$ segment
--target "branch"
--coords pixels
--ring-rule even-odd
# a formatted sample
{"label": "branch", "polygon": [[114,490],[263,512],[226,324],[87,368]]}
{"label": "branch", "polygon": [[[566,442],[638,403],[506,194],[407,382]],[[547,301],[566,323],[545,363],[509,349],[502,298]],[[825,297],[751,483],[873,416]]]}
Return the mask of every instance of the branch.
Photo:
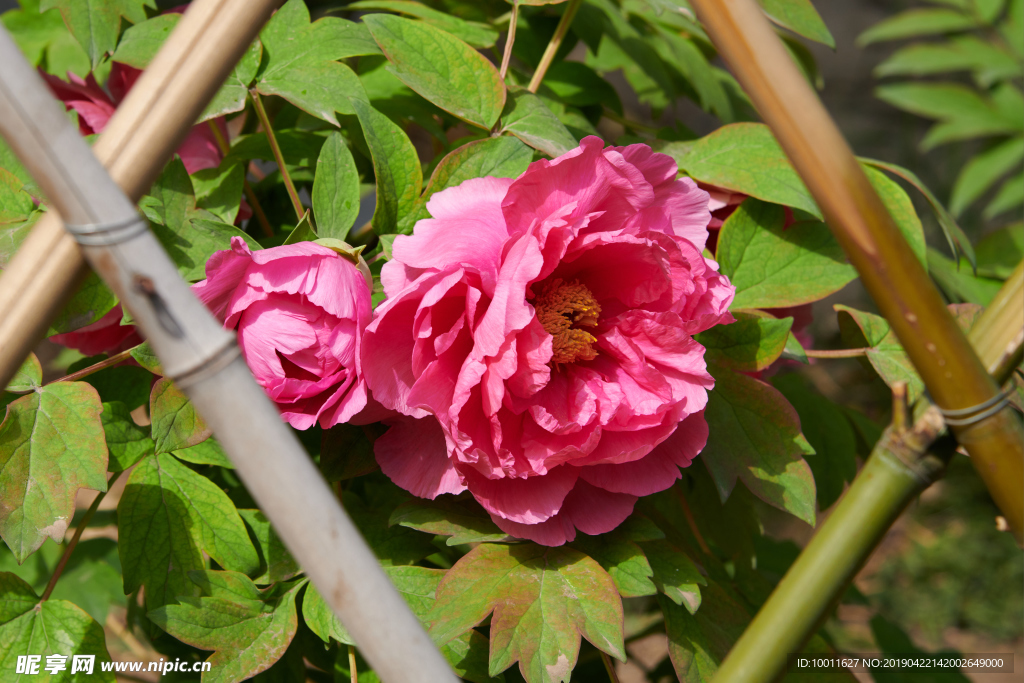
{"label": "branch", "polygon": [[297,221],[301,221],[305,214],[305,210],[301,203],[287,168],[279,145],[274,134],[272,126],[261,99],[256,90],[251,90],[250,93],[257,116],[266,135],[276,162],[278,166],[288,194],[297,217]]}
{"label": "branch", "polygon": [[92,503],[83,516],[79,523],[73,536],[61,557],[40,599],[41,603],[48,600],[58,581],[72,553],[76,547],[85,529],[113,484],[123,472],[115,472],[108,481],[106,491],[99,492]]}
{"label": "branch", "polygon": [[131,358],[131,349],[128,349],[98,362],[92,365],[49,382],[47,384],[59,382],[68,382],[77,381],[106,368],[115,366]]}
{"label": "branch", "polygon": [[[273,237],[274,231],[267,218],[248,180],[245,176],[245,171],[243,168],[243,191],[252,208],[254,214],[266,237]],[[211,120],[207,122],[222,154],[227,155],[230,150],[229,143],[224,137],[221,131],[214,121]]]}
{"label": "branch", "polygon": [[532,93],[536,93],[546,73],[558,51],[581,4],[581,0],[569,0],[557,27],[543,54],[539,64],[527,88]]}

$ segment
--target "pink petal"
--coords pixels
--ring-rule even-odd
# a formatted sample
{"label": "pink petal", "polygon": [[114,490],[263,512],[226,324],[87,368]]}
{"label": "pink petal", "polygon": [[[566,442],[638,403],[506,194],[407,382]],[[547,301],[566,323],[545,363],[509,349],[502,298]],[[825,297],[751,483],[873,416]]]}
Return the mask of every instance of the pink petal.
{"label": "pink petal", "polygon": [[415,419],[402,416],[385,421],[391,428],[374,442],[374,452],[383,472],[399,486],[420,497],[432,499],[443,493],[460,493],[466,489],[448,456],[446,442],[441,428],[433,418]]}

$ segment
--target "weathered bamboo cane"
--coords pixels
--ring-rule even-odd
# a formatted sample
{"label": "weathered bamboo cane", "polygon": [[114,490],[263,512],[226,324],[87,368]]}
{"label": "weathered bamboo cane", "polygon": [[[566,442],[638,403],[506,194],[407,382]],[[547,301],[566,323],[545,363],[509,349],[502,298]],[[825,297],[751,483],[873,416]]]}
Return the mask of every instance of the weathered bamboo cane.
{"label": "weathered bamboo cane", "polygon": [[[145,193],[175,150],[281,0],[197,0],[190,5],[171,35],[119,107],[94,145],[94,152],[133,202]],[[32,349],[45,333],[48,325],[88,271],[77,243],[65,231],[56,216],[47,215],[35,226],[0,277],[0,387],[5,386]]]}
{"label": "weathered bamboo cane", "polygon": [[166,374],[187,394],[227,451],[241,478],[324,599],[340,617],[381,679],[390,683],[455,683],[455,676],[401,596],[391,584],[372,553],[289,428],[281,420],[276,409],[253,378],[239,352],[235,339],[197,300],[135,208],[69,122],[38,74],[28,65],[5,30],[0,31],[0,131],[66,221],[88,260],[135,318],[161,360]]}
{"label": "weathered bamboo cane", "polygon": [[[940,458],[927,452],[943,429],[942,415],[930,404],[912,428],[907,428],[905,392],[894,401],[894,420],[847,492],[798,557],[732,649],[716,675],[715,683],[768,683],[775,680],[787,663],[787,654],[796,653],[820,625],[822,620],[909,502],[942,475],[949,452]],[[1015,367],[1004,359],[1020,357],[1024,335],[1024,265],[1023,261],[970,331],[969,337],[986,367],[997,367],[997,381],[1007,381]]]}
{"label": "weathered bamboo cane", "polygon": [[[842,136],[754,0],[693,0],[693,5],[712,40],[762,115],[823,211],[828,224],[911,359],[939,409],[959,411],[995,401],[1000,390],[945,307],[938,291],[892,220]],[[1008,407],[976,423],[952,427],[957,439],[971,455],[972,461],[1020,543],[1024,540],[1024,434],[1020,421]]]}

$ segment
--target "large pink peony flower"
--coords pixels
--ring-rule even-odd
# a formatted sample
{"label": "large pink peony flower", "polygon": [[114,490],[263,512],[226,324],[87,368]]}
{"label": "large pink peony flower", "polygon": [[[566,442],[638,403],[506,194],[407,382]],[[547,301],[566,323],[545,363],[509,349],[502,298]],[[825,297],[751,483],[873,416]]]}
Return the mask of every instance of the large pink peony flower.
{"label": "large pink peony flower", "polygon": [[[84,80],[69,71],[68,82],[42,71],[41,74],[57,98],[65,104],[67,110],[75,110],[79,118],[79,127],[82,135],[98,134],[104,130],[117,107],[131,89],[142,72],[138,69],[113,61],[107,84],[110,95],[99,86],[91,73]],[[207,123],[203,123],[193,127],[177,151],[190,175],[202,169],[217,167],[223,156]],[[214,121],[227,139],[227,129],[223,117]]]}
{"label": "large pink peony flower", "polygon": [[357,267],[331,249],[314,243],[305,242],[252,252],[242,238],[233,236],[230,250],[215,252],[206,265],[207,279],[193,285],[193,291],[229,329],[237,329],[240,348],[256,379],[276,403],[284,419],[297,429],[307,429],[318,421],[324,429],[347,420],[367,406],[367,389],[360,373],[360,349],[363,331],[372,315],[369,284]]}
{"label": "large pink peony flower", "polygon": [[574,538],[577,529],[591,535],[612,530],[630,514],[637,497],[668,488],[703,447],[708,434],[703,412],[713,382],[693,334],[733,319],[727,311],[735,290],[703,254],[709,220],[708,195],[688,179],[678,179],[675,161],[642,145],[603,149],[602,140],[589,136],[574,150],[554,160],[534,162],[518,180],[480,177],[434,195],[426,205],[433,218],[419,221],[412,236],[395,238],[392,261],[384,266],[382,280],[387,297],[364,335],[363,370],[375,399],[402,414],[374,446],[381,469],[399,485],[422,498],[469,490],[506,533],[557,546]]}

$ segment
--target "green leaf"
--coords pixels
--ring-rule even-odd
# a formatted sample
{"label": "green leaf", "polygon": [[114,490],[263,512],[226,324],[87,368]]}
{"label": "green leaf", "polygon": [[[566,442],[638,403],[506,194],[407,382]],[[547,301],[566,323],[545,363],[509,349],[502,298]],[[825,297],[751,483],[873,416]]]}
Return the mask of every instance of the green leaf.
{"label": "green leaf", "polygon": [[412,564],[436,552],[431,537],[413,529],[389,526],[390,513],[402,502],[408,501],[408,494],[389,484],[382,496],[378,496],[368,493],[365,500],[349,490],[343,496],[344,507],[383,566]]}
{"label": "green leaf", "polygon": [[714,480],[723,501],[729,497],[738,479],[753,493],[764,501],[813,525],[815,517],[815,486],[811,470],[803,456],[807,452],[797,413],[781,394],[771,386],[748,376],[712,367],[716,382],[714,390],[710,393],[705,415],[711,435],[701,457]]}
{"label": "green leaf", "polygon": [[857,472],[856,460],[857,450],[856,436],[849,421],[840,408],[824,397],[809,390],[798,375],[790,374],[772,379],[773,386],[781,392],[798,413],[804,434],[816,453],[807,459],[815,478],[819,509],[826,510],[842,495],[845,483],[851,483]]}
{"label": "green leaf", "polygon": [[416,498],[398,506],[390,516],[389,525],[398,525],[424,532],[449,537],[445,543],[450,546],[472,543],[503,541],[509,537],[497,527],[483,509],[470,498],[455,498],[446,496],[432,501]]}
{"label": "green leaf", "polygon": [[193,471],[168,454],[158,454],[142,460],[131,473],[118,507],[118,530],[120,559],[123,567],[125,593],[129,594],[144,585],[147,607],[153,608],[196,593],[188,579],[188,572],[205,568],[204,552],[225,568],[250,573],[260,571],[259,557],[233,504],[224,492],[209,480]]}
{"label": "green leaf", "polygon": [[674,57],[673,62],[697,93],[702,107],[707,111],[714,111],[720,119],[727,123],[734,120],[733,108],[726,91],[713,66],[709,63],[707,58],[692,38],[687,38],[661,26],[655,25],[658,34]]}
{"label": "green leaf", "polygon": [[295,600],[304,582],[298,582],[276,597],[262,595],[247,577],[239,573],[204,571],[191,574],[204,589],[204,597],[184,597],[179,604],[163,606],[149,612],[149,618],[168,633],[189,645],[214,652],[207,660],[211,665],[210,671],[204,673],[203,680],[208,683],[225,683],[247,679],[269,668],[284,655],[294,636],[298,626]]}
{"label": "green leaf", "polygon": [[338,424],[323,432],[321,439],[320,469],[325,479],[329,482],[345,481],[375,471],[378,467],[373,451],[374,433],[371,427],[346,424]]}
{"label": "green leaf", "polygon": [[[379,234],[399,233],[399,221],[411,214],[422,188],[422,171],[416,151],[408,137],[397,125],[367,103],[353,99],[353,106],[359,119],[372,158],[376,182],[376,206],[372,221],[374,231]],[[410,226],[403,232],[412,232]]]}
{"label": "green leaf", "polygon": [[57,8],[70,31],[88,55],[94,71],[104,56],[114,51],[118,41],[122,16],[132,23],[139,23],[146,20],[145,7],[156,8],[154,0],[40,0],[40,10],[44,12],[52,8]]}
{"label": "green leaf", "polygon": [[996,183],[996,181],[1019,165],[1024,157],[1024,137],[1016,137],[1002,141],[970,159],[960,172],[953,188],[950,203],[950,210],[956,215],[960,215],[967,206],[972,203]]}
{"label": "green leaf", "polygon": [[759,123],[738,123],[724,126],[693,143],[684,154],[676,158],[680,169],[696,180],[736,192],[740,192],[765,201],[795,207],[822,219],[820,210],[767,126]]}
{"label": "green leaf", "polygon": [[283,244],[288,245],[304,241],[313,241],[317,240],[317,234],[313,230],[310,218],[310,212],[307,208],[302,217],[294,228],[284,240]]}
{"label": "green leaf", "polygon": [[[299,167],[313,166],[321,150],[326,138],[322,133],[293,129],[274,130],[275,137],[283,155],[289,165],[293,164]],[[241,135],[232,141],[231,149],[222,162],[222,166],[257,159],[274,162],[275,158],[265,133],[261,132],[248,135]]]}
{"label": "green leaf", "polygon": [[[441,570],[410,566],[385,567],[384,571],[418,618],[425,623],[435,602],[436,590],[445,573]],[[477,683],[488,683],[495,680],[503,681],[504,677],[500,675],[493,679],[488,674],[487,638],[475,631],[470,631],[438,648],[459,677]],[[303,599],[303,618],[313,631],[327,643],[331,638],[341,643],[353,645],[354,641],[315,588],[310,584]]]}
{"label": "green leaf", "polygon": [[977,245],[978,265],[978,274],[983,276],[1001,279],[1009,278],[1016,266],[1024,257],[1024,223],[1018,222],[995,231],[985,236]]}
{"label": "green leaf", "polygon": [[30,353],[28,357],[15,373],[11,380],[5,390],[16,393],[23,393],[37,390],[42,387],[42,367],[39,360],[34,353]]}
{"label": "green leaf", "polygon": [[360,178],[351,153],[340,133],[335,132],[328,137],[322,148],[317,162],[316,173],[312,191],[312,203],[319,236],[344,240],[353,224],[359,212],[359,192]]}
{"label": "green leaf", "polygon": [[[0,670],[7,671],[15,680],[23,678],[15,674],[18,655],[33,654],[44,655],[37,674],[24,679],[76,683],[91,683],[95,681],[114,683],[115,677],[112,672],[103,672],[101,663],[111,661],[106,648],[103,627],[79,607],[68,601],[51,599],[0,626]],[[73,655],[94,655],[95,659],[91,675],[81,671],[70,676]],[[51,675],[45,669],[46,655],[62,655],[66,657],[66,671]]]}
{"label": "green leaf", "polygon": [[897,226],[922,264],[927,268],[927,249],[923,227],[910,199],[901,187],[881,172],[870,166],[864,165],[863,170]]}
{"label": "green leaf", "polygon": [[977,20],[969,14],[952,9],[927,8],[929,9],[912,9],[888,18],[870,28],[858,37],[857,44],[862,47],[872,43],[899,39],[968,30],[977,27]]}
{"label": "green leaf", "polygon": [[157,453],[166,453],[193,446],[209,438],[211,433],[186,396],[168,378],[161,378],[154,384],[150,399],[150,412],[152,423],[152,435]]}
{"label": "green leaf", "polygon": [[985,41],[974,35],[956,37],[946,42],[914,44],[899,50],[875,68],[874,75],[879,78],[890,76],[925,76],[939,73],[972,70],[976,81],[985,88],[998,81],[1021,77],[1022,65],[1015,56],[998,45]]}
{"label": "green leaf", "polygon": [[302,0],[290,0],[272,16],[260,35],[266,59],[254,88],[262,95],[278,95],[310,114],[337,126],[336,112],[348,115],[355,113],[349,100],[366,99],[359,80],[351,69],[337,60],[359,55],[372,54],[378,51],[365,43],[365,27],[336,17],[324,17],[310,24],[308,10]]}
{"label": "green leaf", "polygon": [[20,563],[40,546],[48,536],[60,544],[73,516],[75,495],[80,487],[99,491],[106,491],[107,453],[100,416],[102,408],[97,392],[87,384],[79,382],[58,382],[38,389],[8,404],[5,418],[0,426],[0,534]]}
{"label": "green leaf", "polygon": [[94,538],[78,543],[51,595],[51,599],[68,601],[80,607],[99,623],[105,623],[111,606],[126,607],[127,603],[123,590],[123,585],[116,541],[106,538]]}
{"label": "green leaf", "polygon": [[480,623],[493,612],[490,624],[490,674],[495,675],[519,661],[522,674],[529,683],[545,681],[567,681],[576,663],[582,636],[598,648],[621,660],[625,660],[622,607],[612,579],[594,560],[572,549],[543,547],[532,544],[519,545],[481,544],[459,560],[445,576],[437,591],[437,601],[431,615],[434,642],[445,643]]}
{"label": "green leaf", "polygon": [[809,0],[758,0],[766,14],[772,22],[797,34],[835,49],[835,41],[819,14]]}
{"label": "green leaf", "polygon": [[409,0],[363,0],[346,5],[348,10],[385,10],[414,17],[426,23],[451,34],[475,48],[489,48],[494,46],[498,36],[498,32],[486,24],[473,21],[466,21],[447,13],[438,11],[420,3]]}
{"label": "green leaf", "polygon": [[578,141],[548,108],[541,99],[524,88],[509,87],[510,96],[501,117],[504,133],[510,133],[528,145],[552,157],[557,157],[578,146]]}
{"label": "green leaf", "polygon": [[428,200],[435,193],[448,188],[457,186],[469,179],[488,176],[498,178],[516,178],[524,173],[532,160],[533,154],[530,149],[515,137],[501,136],[472,141],[454,150],[441,159],[431,176],[423,195],[423,201]]}
{"label": "green leaf", "polygon": [[700,572],[695,563],[682,551],[666,540],[655,540],[642,543],[641,546],[652,568],[654,582],[658,590],[678,605],[682,605],[692,614],[697,612],[702,600],[699,586],[707,586],[707,580]]}
{"label": "green leaf", "polygon": [[580,107],[591,105],[605,105],[617,112],[622,113],[622,106],[617,93],[613,87],[590,67],[580,62],[561,61],[551,66],[544,78],[543,85],[552,91],[565,104]]}
{"label": "green leaf", "polygon": [[706,348],[706,359],[726,368],[743,372],[754,372],[762,370],[770,365],[781,356],[789,338],[793,319],[789,318],[778,319],[759,316],[751,313],[735,312],[736,322],[728,325],[718,325],[696,336],[696,340]]}
{"label": "green leaf", "polygon": [[[208,219],[216,214],[197,208],[192,181],[180,159],[176,157],[166,167],[149,194],[138,205],[151,223],[152,230],[178,268],[179,272],[186,280],[197,281],[205,278],[205,264],[213,252],[230,248],[231,237],[242,237],[253,250],[261,249],[260,245],[250,236],[232,225]],[[198,178],[204,200],[215,209],[222,212],[229,211],[225,205],[230,187],[221,189],[220,184],[235,182],[237,188],[241,188],[241,177],[238,171],[229,171],[226,178],[208,183],[205,177]],[[226,162],[222,162],[222,168],[231,168]],[[236,174],[232,182],[231,173]]]}
{"label": "green leaf", "polygon": [[146,69],[149,64],[181,18],[181,14],[171,13],[156,16],[128,28],[123,34],[111,58],[114,61],[128,65],[138,69]]}
{"label": "green leaf", "polygon": [[9,225],[24,222],[35,209],[31,195],[23,191],[24,183],[16,175],[5,168],[0,168],[0,225]]}
{"label": "green leaf", "polygon": [[106,443],[109,453],[108,470],[115,472],[125,471],[144,457],[154,452],[155,446],[149,434],[149,428],[140,427],[131,418],[129,408],[121,401],[103,402],[102,420]]}
{"label": "green leaf", "polygon": [[877,315],[853,309],[843,305],[837,304],[832,307],[837,311],[840,329],[845,343],[852,348],[868,347],[866,357],[879,375],[889,386],[898,381],[907,382],[908,402],[913,404],[924,390],[924,384],[885,318]]}
{"label": "green leaf", "polygon": [[692,615],[666,598],[659,597],[658,601],[665,616],[665,628],[669,641],[668,645],[670,660],[681,683],[710,683],[715,676],[721,661],[743,631],[750,619],[743,606],[717,584],[712,582],[705,591],[702,607],[697,613]]}
{"label": "green leaf", "polygon": [[34,66],[41,66],[49,73],[65,78],[69,71],[80,77],[85,77],[91,70],[89,58],[64,24],[59,11],[55,9],[40,13],[38,9],[38,3],[22,2],[23,9],[13,9],[0,14],[0,21],[7,29],[28,61]]}
{"label": "green leaf", "polygon": [[50,326],[45,335],[50,336],[76,330],[98,321],[118,303],[117,299],[100,277],[91,271],[86,278],[55,318],[51,322]]}
{"label": "green leaf", "polygon": [[159,375],[163,374],[159,359],[153,351],[148,342],[143,343],[129,350],[132,358],[142,366],[154,374]]}
{"label": "green leaf", "polygon": [[964,254],[974,267],[976,260],[973,246],[953,217],[938,200],[935,196],[913,172],[897,165],[866,158],[859,158],[863,166],[870,166],[884,170],[901,178],[916,188],[924,197],[929,204],[948,242],[951,252],[955,255]]}
{"label": "green leaf", "polygon": [[150,388],[153,377],[151,373],[143,368],[127,365],[120,365],[114,367],[106,368],[86,377],[84,381],[92,385],[98,392],[101,402],[119,401],[125,405],[129,412],[147,403],[150,393]]}
{"label": "green leaf", "polygon": [[245,170],[242,164],[222,164],[218,167],[200,170],[190,177],[195,193],[196,206],[209,212],[221,222],[229,225],[233,224],[239,212],[245,177]]}
{"label": "green leaf", "polygon": [[962,261],[958,264],[930,247],[928,252],[929,264],[929,272],[935,282],[951,303],[969,302],[987,306],[999,291],[1003,284],[1001,280],[988,277],[974,276],[970,271],[966,262]]}
{"label": "green leaf", "polygon": [[946,142],[990,135],[1019,133],[1024,125],[1017,115],[1002,111],[995,100],[983,96],[968,86],[954,83],[927,83],[905,82],[879,86],[876,90],[877,97],[897,108],[924,117],[941,121],[931,129],[920,145],[926,151]]}
{"label": "green leaf", "polygon": [[991,219],[1000,214],[1024,203],[1024,172],[1016,174],[1005,181],[991,202],[982,213],[986,219]]}
{"label": "green leaf", "polygon": [[385,14],[374,14],[363,17],[363,21],[392,65],[392,73],[413,90],[432,103],[463,120],[488,130],[493,127],[505,104],[506,90],[496,68],[484,56],[451,34],[424,23]]}
{"label": "green leaf", "polygon": [[637,543],[614,533],[597,536],[578,535],[572,546],[594,559],[607,571],[613,580],[617,590],[622,597],[641,597],[655,595],[658,590],[652,578],[654,573],[646,555]]}
{"label": "green leaf", "polygon": [[243,110],[249,93],[249,89],[258,72],[262,60],[263,52],[262,42],[257,38],[249,47],[219,90],[198,119],[198,124],[227,114]]}
{"label": "green leaf", "polygon": [[173,453],[178,459],[195,464],[216,466],[234,469],[233,465],[215,438],[209,438],[194,446],[173,451]]}
{"label": "green leaf", "polygon": [[243,509],[237,511],[248,527],[251,538],[255,539],[255,545],[259,554],[259,575],[253,579],[254,583],[264,585],[290,579],[300,572],[300,568],[286,548],[270,522],[260,510],[250,509]]}
{"label": "green leaf", "polygon": [[26,613],[39,603],[39,599],[32,587],[21,578],[11,572],[0,572],[0,626]]}
{"label": "green leaf", "polygon": [[844,252],[825,225],[817,222],[802,222],[785,226],[785,213],[781,206],[766,203],[753,198],[747,198],[725,222],[720,231],[716,256],[723,272],[737,289],[732,308],[770,308],[794,306],[819,300],[837,291],[856,278],[856,270],[846,262]]}

